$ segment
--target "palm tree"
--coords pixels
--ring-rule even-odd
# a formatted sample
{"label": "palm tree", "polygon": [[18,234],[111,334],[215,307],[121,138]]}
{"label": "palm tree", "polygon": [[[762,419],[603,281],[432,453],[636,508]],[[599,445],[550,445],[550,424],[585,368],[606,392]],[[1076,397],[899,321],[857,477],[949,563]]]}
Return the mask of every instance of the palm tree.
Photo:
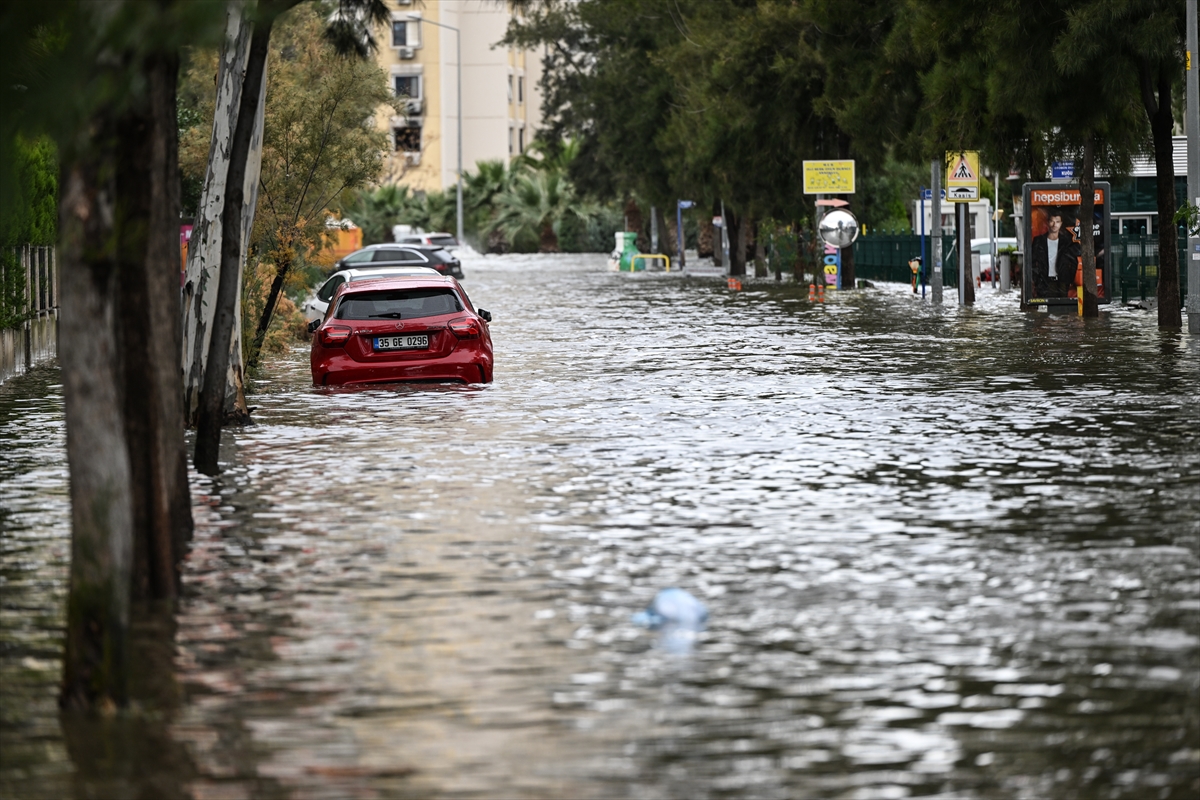
{"label": "palm tree", "polygon": [[393,241],[392,229],[413,202],[407,186],[388,184],[373,189],[360,191],[345,208],[346,215],[363,230],[363,245]]}
{"label": "palm tree", "polygon": [[501,231],[515,247],[519,241],[537,240],[539,253],[559,252],[557,226],[567,214],[586,216],[572,185],[559,170],[551,169],[536,172],[523,171],[516,176],[509,189],[495,196],[495,205],[498,212],[488,231]]}

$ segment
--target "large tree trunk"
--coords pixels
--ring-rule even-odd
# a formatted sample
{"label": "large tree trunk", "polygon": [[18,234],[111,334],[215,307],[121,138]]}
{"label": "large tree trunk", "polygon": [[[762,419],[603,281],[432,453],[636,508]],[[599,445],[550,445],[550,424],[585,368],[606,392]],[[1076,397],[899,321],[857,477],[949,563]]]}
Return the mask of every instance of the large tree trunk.
{"label": "large tree trunk", "polygon": [[222,240],[215,315],[208,351],[208,357],[196,420],[195,468],[207,475],[219,474],[218,455],[230,350],[235,327],[240,327],[237,306],[240,284],[239,275],[242,264],[244,186],[247,175],[247,165],[257,112],[261,105],[262,91],[249,91],[250,87],[262,87],[273,18],[268,16],[255,22],[247,59],[236,124],[230,146],[225,200],[222,215]]}
{"label": "large tree trunk", "polygon": [[178,312],[178,245],[179,191],[176,95],[178,55],[151,56],[145,63],[147,101],[126,113],[118,124],[117,153],[119,310],[118,317],[124,384],[124,425],[130,460],[134,545],[134,598],[173,599],[178,591],[178,565],[192,530],[178,363],[182,329]]}
{"label": "large tree trunk", "polygon": [[[220,56],[213,130],[204,185],[190,245],[183,294],[183,345],[182,360],[185,416],[189,425],[194,425],[206,368],[212,327],[217,307],[218,273],[220,267],[222,240],[221,216],[224,208],[232,135],[237,122],[253,25],[242,16],[242,3],[230,2],[227,13],[226,39]],[[261,166],[266,83],[264,71],[259,87],[259,99],[243,185],[243,204],[241,247],[237,280],[241,284],[256,204]],[[224,407],[225,415],[244,420],[249,415],[245,399],[241,326],[237,324],[231,338]],[[239,291],[235,299],[235,319],[241,319],[241,299]]]}
{"label": "large tree trunk", "polygon": [[132,555],[131,474],[122,413],[122,381],[118,332],[120,281],[113,245],[117,201],[112,168],[117,127],[109,120],[97,116],[88,134],[93,144],[90,151],[64,164],[60,186],[60,291],[59,354],[64,390],[72,532],[64,669],[59,703],[66,709],[110,708],[124,704],[127,694],[128,635]]}
{"label": "large tree trunk", "polygon": [[1094,211],[1095,155],[1095,137],[1090,134],[1085,142],[1082,169],[1080,180],[1080,192],[1081,200],[1079,212],[1082,265],[1082,288],[1077,290],[1083,293],[1083,316],[1087,318],[1098,318],[1098,296],[1096,276],[1096,259],[1093,221]]}
{"label": "large tree trunk", "polygon": [[632,198],[627,198],[624,209],[625,227],[625,232],[635,232],[637,236],[636,243],[640,252],[647,252],[649,248],[648,238],[643,231],[644,221],[642,212],[636,200]]}
{"label": "large tree trunk", "polygon": [[1176,226],[1174,220],[1175,210],[1175,183],[1172,136],[1174,123],[1171,105],[1172,72],[1163,65],[1154,66],[1144,60],[1139,63],[1139,77],[1143,102],[1150,120],[1156,167],[1159,234],[1158,303],[1158,326],[1162,329],[1180,328],[1182,324]]}

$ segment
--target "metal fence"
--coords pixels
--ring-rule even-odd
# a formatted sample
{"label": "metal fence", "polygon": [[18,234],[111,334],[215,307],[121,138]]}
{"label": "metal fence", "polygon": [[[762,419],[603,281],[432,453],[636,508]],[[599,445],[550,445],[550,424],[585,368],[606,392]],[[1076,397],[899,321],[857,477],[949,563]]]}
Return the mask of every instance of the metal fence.
{"label": "metal fence", "polygon": [[[932,238],[909,233],[873,234],[860,236],[854,245],[855,277],[861,279],[910,283],[912,274],[908,262],[913,258],[921,255],[922,239],[925,238],[927,268],[932,265],[931,252]],[[943,286],[957,288],[958,256],[953,236],[942,236],[943,265]]]}
{"label": "metal fence", "polygon": [[0,259],[0,319],[4,323],[0,328],[0,383],[15,374],[26,371],[36,364],[56,357],[59,288],[56,255],[54,247],[26,245],[14,248]]}

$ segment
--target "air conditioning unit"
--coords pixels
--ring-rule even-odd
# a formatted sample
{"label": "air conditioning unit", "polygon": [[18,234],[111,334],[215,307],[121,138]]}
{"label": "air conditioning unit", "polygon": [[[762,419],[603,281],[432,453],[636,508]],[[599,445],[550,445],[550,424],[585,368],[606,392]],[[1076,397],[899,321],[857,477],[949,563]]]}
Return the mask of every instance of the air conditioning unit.
{"label": "air conditioning unit", "polygon": [[397,48],[399,58],[403,60],[410,60],[415,58],[416,53],[414,48],[405,46]]}
{"label": "air conditioning unit", "polygon": [[407,115],[418,115],[422,113],[423,105],[423,101],[420,99],[406,99],[404,102],[404,110]]}
{"label": "air conditioning unit", "polygon": [[411,166],[419,166],[421,161],[421,152],[405,152],[404,156],[406,165]]}

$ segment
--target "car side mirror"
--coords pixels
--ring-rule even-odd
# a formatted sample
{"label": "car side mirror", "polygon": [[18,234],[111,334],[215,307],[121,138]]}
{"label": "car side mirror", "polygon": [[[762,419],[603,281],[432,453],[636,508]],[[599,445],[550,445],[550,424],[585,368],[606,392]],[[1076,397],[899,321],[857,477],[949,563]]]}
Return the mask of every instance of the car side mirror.
{"label": "car side mirror", "polygon": [[492,320],[492,313],[484,309],[480,308],[477,312],[479,317],[486,321],[490,323]]}
{"label": "car side mirror", "polygon": [[308,323],[307,328],[308,332],[313,333],[319,328],[322,322],[321,318]]}

